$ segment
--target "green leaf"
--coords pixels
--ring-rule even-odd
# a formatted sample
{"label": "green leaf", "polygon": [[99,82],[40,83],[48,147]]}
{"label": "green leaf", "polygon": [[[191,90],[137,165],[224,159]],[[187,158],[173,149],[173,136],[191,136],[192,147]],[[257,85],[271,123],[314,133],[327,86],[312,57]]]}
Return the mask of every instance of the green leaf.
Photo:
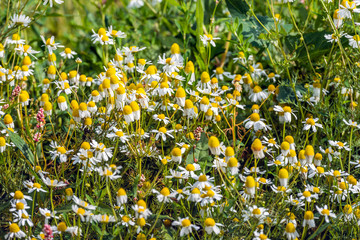
{"label": "green leaf", "polygon": [[[311,60],[313,61],[321,57],[331,51],[332,44],[327,41],[324,37],[325,34],[331,34],[330,32],[324,31],[318,32],[312,32],[303,34],[304,42],[306,43]],[[289,53],[295,52],[296,55],[293,57],[297,60],[308,61],[307,57],[307,53],[304,45],[300,40],[300,34],[295,36],[286,36],[284,40],[284,44]]]}
{"label": "green leaf", "polygon": [[332,224],[330,223],[326,223],[323,225],[314,232],[308,239],[309,240],[313,239],[323,232],[324,230]]}
{"label": "green leaf", "polygon": [[200,139],[196,145],[196,148],[194,149],[192,148],[189,153],[186,160],[187,163],[192,163],[194,162],[194,158],[198,160],[200,165],[205,165],[207,161],[211,160],[211,158],[209,155],[208,138],[207,138],[205,133],[202,133]]}
{"label": "green leaf", "polygon": [[197,24],[196,31],[198,40],[201,38],[199,37],[203,35],[203,31],[204,15],[204,11],[202,3],[203,2],[199,0],[196,4],[196,26]]}
{"label": "green leaf", "polygon": [[85,195],[87,199],[90,203],[90,204],[95,205],[95,203],[93,199],[87,194],[85,194]]}
{"label": "green leaf", "polygon": [[60,207],[55,208],[55,211],[59,213],[64,213],[72,211],[72,204],[68,204]]}
{"label": "green leaf", "polygon": [[204,4],[204,22],[206,25],[210,24],[210,19],[212,16],[214,9],[216,5],[216,2],[215,1],[203,0]]}
{"label": "green leaf", "polygon": [[34,160],[34,156],[28,145],[25,142],[19,135],[7,129],[7,128],[3,122],[0,122],[0,126],[6,129],[6,130],[9,135],[11,140],[15,145],[15,146],[19,148],[19,149],[30,163],[32,164],[32,168],[33,167],[35,162]]}
{"label": "green leaf", "polygon": [[98,206],[97,205],[97,210],[101,211],[99,212],[104,212],[110,215],[113,215],[113,212],[111,207],[101,202],[100,202]]}
{"label": "green leaf", "polygon": [[292,101],[295,101],[295,94],[293,90],[290,86],[279,86],[279,93],[277,97],[277,100],[281,103]]}
{"label": "green leaf", "polygon": [[249,7],[245,1],[241,0],[226,0],[227,7],[229,10],[233,18],[234,17],[244,18],[246,14],[249,9]]}
{"label": "green leaf", "polygon": [[[242,26],[242,31],[237,33],[240,35],[243,35],[244,39],[248,41],[252,45],[259,48],[268,46],[270,42],[266,40],[266,37],[268,33],[266,29],[269,31],[274,28],[274,20],[271,18],[264,16],[257,16],[257,20],[255,17],[251,17],[248,19],[242,18],[244,19],[239,19],[239,24],[243,25]],[[261,24],[259,22],[260,20]]]}
{"label": "green leaf", "polygon": [[[15,145],[15,146],[19,148],[22,153],[28,161],[26,161],[26,163],[28,167],[28,169],[35,178],[40,182],[41,180],[37,173],[35,173],[34,168],[33,170],[35,163],[34,156],[28,145],[25,142],[18,134],[11,132],[13,131],[8,130],[4,123],[0,121],[0,126],[4,128],[5,128],[9,135],[11,140]],[[44,190],[48,190],[47,186],[44,186]]]}
{"label": "green leaf", "polygon": [[98,223],[92,222],[92,227],[101,237],[103,234],[103,233],[99,226],[96,224]]}
{"label": "green leaf", "polygon": [[[196,38],[197,42],[196,45],[199,51],[201,59],[206,59],[206,53],[205,48],[202,43],[200,38],[203,34],[204,15],[204,11],[202,3],[203,2],[199,0],[196,4],[196,15],[195,13],[196,19]],[[204,68],[205,69],[200,69],[203,71],[206,69]]]}

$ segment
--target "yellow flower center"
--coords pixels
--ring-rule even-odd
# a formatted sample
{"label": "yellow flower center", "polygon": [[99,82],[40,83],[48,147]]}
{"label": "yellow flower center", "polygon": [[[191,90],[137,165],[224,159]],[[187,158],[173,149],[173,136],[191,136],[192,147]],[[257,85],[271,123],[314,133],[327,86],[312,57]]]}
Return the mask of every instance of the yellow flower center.
{"label": "yellow flower center", "polygon": [[308,120],[307,118],[306,124],[314,126],[315,124],[315,123],[314,119],[310,118]]}
{"label": "yellow flower center", "polygon": [[189,227],[191,225],[191,221],[188,219],[184,219],[184,221],[183,219],[181,223],[182,227]]}
{"label": "yellow flower center", "polygon": [[85,210],[82,208],[78,208],[77,213],[79,215],[84,215],[85,214]]}
{"label": "yellow flower center", "polygon": [[215,226],[215,222],[214,219],[210,218],[207,218],[205,221],[205,226],[211,226],[211,227]]}
{"label": "yellow flower center", "polygon": [[207,180],[207,179],[206,175],[203,175],[199,176],[199,177],[198,181],[201,182],[206,182]]}
{"label": "yellow flower center", "polygon": [[61,232],[65,232],[67,230],[67,226],[66,226],[65,222],[60,222],[57,227],[57,230]]}
{"label": "yellow flower center", "polygon": [[60,154],[65,154],[66,152],[65,148],[63,147],[58,147],[57,150]]}
{"label": "yellow flower center", "polygon": [[286,226],[286,232],[289,233],[294,233],[296,230],[294,224],[290,222],[290,224],[289,222]]}
{"label": "yellow flower center", "polygon": [[65,48],[64,52],[67,54],[71,54],[72,50],[69,48]]}
{"label": "yellow flower center", "polygon": [[20,231],[20,230],[19,226],[15,223],[12,223],[9,228],[10,232],[12,233],[16,233]]}
{"label": "yellow flower center", "polygon": [[261,210],[258,208],[254,209],[253,209],[252,213],[255,215],[260,215],[261,214]]}
{"label": "yellow flower center", "polygon": [[330,211],[328,209],[324,209],[320,212],[324,215],[328,215],[329,217]]}
{"label": "yellow flower center", "polygon": [[254,94],[255,93],[258,93],[262,91],[261,87],[259,86],[255,86],[253,89]]}
{"label": "yellow flower center", "polygon": [[250,116],[250,120],[254,122],[256,122],[260,120],[260,117],[258,113],[252,113]]}
{"label": "yellow flower center", "polygon": [[160,127],[158,131],[164,134],[167,133],[167,129],[165,127],[161,127],[161,129]]}
{"label": "yellow flower center", "polygon": [[314,215],[312,211],[306,211],[304,217],[305,220],[310,220],[314,219]]}
{"label": "yellow flower center", "polygon": [[170,194],[170,192],[168,188],[166,187],[165,187],[159,192],[164,196],[169,196]]}
{"label": "yellow flower center", "polygon": [[20,210],[24,209],[24,204],[25,203],[20,202],[16,203],[16,209],[18,210]]}
{"label": "yellow flower center", "polygon": [[304,191],[303,194],[303,196],[307,198],[310,197],[311,197],[311,193],[308,191]]}
{"label": "yellow flower center", "polygon": [[23,199],[24,197],[23,193],[20,191],[16,191],[14,195],[14,199],[20,200],[18,199]]}

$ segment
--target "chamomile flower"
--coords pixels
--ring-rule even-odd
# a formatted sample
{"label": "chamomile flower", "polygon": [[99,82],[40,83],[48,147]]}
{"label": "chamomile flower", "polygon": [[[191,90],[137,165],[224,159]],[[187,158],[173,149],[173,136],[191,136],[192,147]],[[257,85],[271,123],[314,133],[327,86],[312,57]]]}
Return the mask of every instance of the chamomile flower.
{"label": "chamomile flower", "polygon": [[233,157],[234,158],[230,158],[227,163],[228,168],[231,175],[235,175],[238,174],[240,164],[239,164],[237,159]]}
{"label": "chamomile flower", "polygon": [[171,224],[174,226],[181,226],[180,237],[182,237],[191,233],[192,233],[193,229],[194,230],[198,231],[197,230],[201,228],[191,223],[191,221],[187,218],[179,218],[178,221],[175,221]]}
{"label": "chamomile flower", "polygon": [[21,202],[25,204],[27,204],[27,202],[25,201],[29,200],[27,201],[32,201],[32,198],[29,196],[25,195],[20,191],[16,191],[11,193],[10,192],[10,197],[11,195],[12,199],[10,203],[14,203]]}
{"label": "chamomile flower", "polygon": [[335,33],[331,34],[325,34],[324,36],[327,41],[328,39],[328,42],[333,43],[333,42],[337,43],[338,41],[344,34],[343,32],[340,32],[340,36],[337,36]]}
{"label": "chamomile flower", "polygon": [[134,226],[135,224],[135,222],[133,220],[131,215],[120,215],[121,219],[120,224],[127,227]]}
{"label": "chamomile flower", "polygon": [[252,176],[248,176],[247,178],[246,176],[245,185],[246,193],[252,197],[254,197],[256,189],[254,188],[256,188],[256,184],[255,180]]}
{"label": "chamomile flower", "polygon": [[117,192],[116,198],[117,202],[117,205],[120,206],[127,203],[127,196],[126,191],[122,188],[120,188]]}
{"label": "chamomile flower", "polygon": [[45,208],[39,208],[40,213],[44,218],[45,216],[45,224],[47,224],[49,220],[49,219],[54,218],[58,219],[59,217],[56,216],[56,212],[51,212],[49,209]]}
{"label": "chamomile flower", "polygon": [[[170,174],[169,176],[165,176],[165,178],[174,179],[175,179],[179,180],[179,183],[181,183],[183,179],[187,179],[189,177],[186,175],[182,173],[184,172],[173,170],[174,169],[170,169]],[[160,160],[163,161],[164,161],[164,159]]]}
{"label": "chamomile flower", "polygon": [[86,220],[86,216],[90,215],[91,212],[90,211],[83,208],[79,207],[76,205],[72,205],[72,209],[75,214],[80,217],[81,221],[85,222],[84,221]]}
{"label": "chamomile flower", "polygon": [[360,36],[356,34],[356,35],[353,36],[349,35],[345,35],[346,39],[347,37],[349,41],[349,45],[354,48],[359,48],[360,44]]}
{"label": "chamomile flower", "polygon": [[[55,50],[58,48],[62,48],[65,46],[61,45],[59,44],[61,43],[57,43],[55,42],[55,38],[53,35],[52,37],[47,39],[46,41],[44,37],[45,36],[41,36],[41,38],[44,44],[43,46],[45,46],[48,50],[50,54]],[[52,4],[52,0],[50,0],[51,5]],[[59,0],[54,0],[57,1],[61,1]],[[46,2],[49,0],[45,0]]]}
{"label": "chamomile flower", "polygon": [[[37,183],[38,182],[32,183],[34,182],[29,181],[26,185],[29,190],[28,189],[28,193],[31,193],[35,191],[38,192],[48,192],[42,188],[41,184]],[[25,183],[24,184],[25,186]]]}
{"label": "chamomile flower", "polygon": [[92,31],[93,33],[91,37],[94,44],[98,42],[102,45],[112,45],[114,44],[114,40],[111,38],[111,34],[104,29],[105,28],[100,28],[97,33],[93,30]]}
{"label": "chamomile flower", "polygon": [[277,143],[275,138],[268,138],[265,136],[263,136],[264,141],[263,139],[262,144],[266,145],[268,147],[276,147],[274,148],[279,149],[280,146]]}
{"label": "chamomile flower", "polygon": [[205,227],[205,232],[206,230],[207,234],[211,234],[213,233],[217,235],[220,233],[220,229],[219,227],[225,226],[222,224],[214,222],[216,221],[212,218],[207,218],[204,223]]}
{"label": "chamomile flower", "polygon": [[7,146],[11,146],[10,144],[6,143],[6,139],[4,137],[0,137],[0,153],[3,153],[6,149]]}
{"label": "chamomile flower", "polygon": [[244,221],[246,221],[250,218],[254,218],[258,220],[261,224],[264,220],[269,214],[266,208],[255,206],[257,205],[252,205],[254,206],[249,206],[248,210],[244,210],[243,213],[242,218],[243,216]]}
{"label": "chamomile flower", "polygon": [[143,6],[144,4],[144,0],[130,0],[129,4],[126,6],[131,9],[134,8],[139,8]]}
{"label": "chamomile flower", "polygon": [[95,150],[94,152],[95,154],[95,158],[100,159],[98,160],[108,161],[113,156],[112,149],[113,149],[112,147],[108,148],[107,148],[105,144],[101,143],[96,142],[98,141],[92,140],[91,145]]}
{"label": "chamomile flower", "polygon": [[50,187],[54,187],[59,188],[67,186],[67,183],[63,182],[64,181],[59,181],[55,179],[56,180],[51,179],[47,177],[48,178],[44,178],[42,179],[45,184]]}
{"label": "chamomile flower", "polygon": [[179,69],[183,67],[182,62],[179,62],[178,59],[174,58],[166,58],[166,56],[164,53],[163,56],[159,56],[158,64],[164,65],[163,68],[163,72],[167,73],[178,72],[179,72]]}
{"label": "chamomile flower", "polygon": [[336,214],[334,213],[333,212],[331,209],[329,210],[327,205],[323,205],[325,206],[323,208],[316,206],[316,208],[320,215],[324,216],[326,224],[327,223],[329,223],[329,219],[330,217],[332,218],[336,218]]}
{"label": "chamomile flower", "polygon": [[234,75],[233,75],[229,72],[223,71],[225,70],[221,67],[217,67],[214,71],[213,69],[214,74],[212,75],[217,77],[215,78],[218,79],[222,81],[224,80],[224,77],[228,78],[232,78],[236,76]]}
{"label": "chamomile flower", "polygon": [[270,126],[266,125],[265,121],[266,120],[259,117],[261,116],[257,113],[252,113],[249,118],[248,118],[244,120],[245,126],[246,129],[253,128],[254,131],[256,132],[264,129],[265,130],[269,130],[271,129]]}
{"label": "chamomile flower", "polygon": [[164,203],[171,202],[171,201],[170,197],[172,196],[169,189],[170,188],[164,187],[160,192],[154,189],[152,189],[153,194],[154,193],[158,195],[156,196],[159,202]]}
{"label": "chamomile flower", "polygon": [[127,34],[121,31],[115,30],[111,24],[108,28],[108,34],[109,32],[111,36],[115,38],[126,38]]}
{"label": "chamomile flower", "polygon": [[157,121],[162,122],[166,125],[169,123],[169,118],[167,117],[163,114],[154,114],[153,117],[153,119]]}
{"label": "chamomile flower", "polygon": [[11,204],[11,209],[10,207],[9,212],[16,213],[20,216],[23,214],[28,215],[27,210],[27,209],[31,209],[30,208],[26,203],[20,202],[14,202],[12,203]]}
{"label": "chamomile flower", "polygon": [[276,74],[272,72],[268,74],[267,77],[266,81],[270,81],[270,80],[274,82],[275,83],[276,82],[276,78],[280,78],[280,75]]}
{"label": "chamomile flower", "polygon": [[5,239],[10,239],[19,238],[19,239],[27,237],[26,236],[26,234],[21,230],[20,229],[19,225],[16,223],[9,223],[9,231],[5,236],[4,235]]}
{"label": "chamomile flower", "polygon": [[172,149],[171,154],[171,160],[175,162],[180,164],[182,160],[182,153],[180,148],[176,147]]}
{"label": "chamomile flower", "polygon": [[360,128],[360,124],[359,126],[358,123],[353,121],[350,119],[348,121],[344,119],[343,118],[343,122],[347,125],[353,127],[355,127]]}
{"label": "chamomile flower", "polygon": [[171,134],[175,131],[173,130],[167,130],[165,127],[161,127],[157,130],[152,130],[152,132],[156,134],[155,137],[156,140],[162,139],[161,140],[165,141],[169,138],[173,138],[175,137]]}
{"label": "chamomile flower", "polygon": [[65,48],[65,50],[59,54],[64,58],[67,59],[73,59],[75,55],[76,55],[78,54],[74,51],[73,51],[69,48]]}
{"label": "chamomile flower", "polygon": [[25,44],[25,40],[23,39],[21,39],[20,35],[16,33],[14,34],[13,34],[11,38],[7,38],[6,43],[7,45],[7,43],[10,44],[16,45],[23,44],[21,45]]}
{"label": "chamomile flower", "polygon": [[251,146],[252,152],[253,150],[254,158],[257,159],[261,159],[265,157],[264,152],[264,147],[261,142],[260,139],[255,139]]}
{"label": "chamomile flower", "polygon": [[215,38],[210,34],[207,34],[200,36],[200,38],[204,46],[207,47],[210,43],[214,48],[216,45],[214,41],[215,40],[219,40],[220,38],[215,37]]}
{"label": "chamomile flower", "polygon": [[111,166],[107,165],[106,166],[97,168],[97,172],[98,172],[100,176],[107,178],[111,180],[115,180],[116,179],[121,178],[121,176],[117,174],[119,174],[119,169],[115,167],[115,169],[110,165]]}
{"label": "chamomile flower", "polygon": [[52,160],[56,160],[54,159],[59,158],[60,162],[65,163],[67,160],[67,156],[74,150],[66,150],[66,148],[60,145],[59,145],[54,141],[53,140],[50,144],[50,148],[51,147],[55,150],[50,151],[51,157]]}
{"label": "chamomile flower", "polygon": [[296,227],[293,223],[289,222],[290,223],[287,223],[284,234],[286,236],[288,240],[294,240],[298,238],[299,236],[298,232],[296,231]]}
{"label": "chamomile flower", "polygon": [[279,114],[279,122],[282,123],[290,123],[292,119],[292,115],[296,120],[297,118],[297,117],[294,113],[294,111],[290,108],[292,107],[286,106],[282,107],[278,105],[276,105],[273,110]]}
{"label": "chamomile flower", "polygon": [[308,226],[310,228],[314,228],[316,226],[315,222],[314,218],[315,220],[314,213],[311,211],[306,211],[304,215],[303,227]]}
{"label": "chamomile flower", "polygon": [[114,139],[119,139],[122,143],[126,143],[128,141],[129,137],[126,133],[122,132],[124,131],[120,129],[118,129],[114,127],[111,132],[106,135],[108,138],[112,139],[116,140]]}
{"label": "chamomile flower", "polygon": [[185,176],[190,177],[188,176],[194,177],[196,175],[195,172],[201,170],[201,169],[200,165],[196,163],[191,163],[193,164],[187,164],[185,168],[181,166],[179,166],[179,168]]}
{"label": "chamomile flower", "polygon": [[313,198],[316,199],[318,199],[318,194],[314,193],[313,194],[309,191],[305,190],[304,192],[298,194],[298,197],[301,197],[298,199],[302,200],[306,200],[307,202],[311,202]]}
{"label": "chamomile flower", "polygon": [[152,214],[150,210],[147,207],[147,205],[145,201],[143,200],[139,200],[132,208],[135,212],[135,217],[138,218],[145,218],[145,219],[151,215]]}
{"label": "chamomile flower", "polygon": [[260,86],[256,85],[252,90],[249,96],[249,99],[253,102],[261,102],[267,98],[267,94],[262,90]]}
{"label": "chamomile flower", "polygon": [[347,0],[343,0],[340,5],[340,8],[337,14],[338,14],[340,18],[347,18],[351,19],[352,17],[352,12],[359,12],[358,8],[357,10],[356,7],[356,3],[352,1],[353,2],[351,2]]}
{"label": "chamomile flower", "polygon": [[296,207],[296,209],[303,209],[301,208],[305,206],[305,202],[302,200],[293,196],[294,195],[290,195],[286,201],[287,202]]}
{"label": "chamomile flower", "polygon": [[28,16],[21,14],[14,14],[10,19],[9,29],[10,28],[12,28],[16,26],[28,27],[31,22],[30,16],[29,18]]}
{"label": "chamomile flower", "polygon": [[307,131],[307,130],[311,129],[314,132],[318,131],[317,130],[317,128],[322,128],[324,127],[320,124],[316,122],[320,119],[316,118],[315,119],[311,118],[306,118],[306,120],[302,122],[304,125],[303,130]]}
{"label": "chamomile flower", "polygon": [[334,147],[335,147],[340,150],[345,149],[343,150],[350,151],[350,149],[347,144],[347,142],[336,141],[330,140],[329,139],[329,144]]}
{"label": "chamomile flower", "polygon": [[199,176],[195,175],[191,177],[196,180],[198,180],[194,183],[193,188],[195,188],[202,189],[206,187],[212,187],[214,186],[213,181],[214,183],[214,177],[211,177],[207,175],[203,174]]}

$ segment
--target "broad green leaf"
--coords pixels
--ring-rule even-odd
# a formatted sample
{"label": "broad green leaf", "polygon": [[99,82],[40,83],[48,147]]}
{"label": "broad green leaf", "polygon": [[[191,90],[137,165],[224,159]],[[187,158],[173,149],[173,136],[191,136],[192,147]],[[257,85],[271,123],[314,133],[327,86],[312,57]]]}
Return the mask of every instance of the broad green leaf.
{"label": "broad green leaf", "polygon": [[229,10],[233,18],[234,17],[244,18],[246,14],[249,9],[249,7],[245,1],[243,0],[226,0],[226,3]]}
{"label": "broad green leaf", "polygon": [[[323,35],[332,33],[325,31],[320,32],[315,32],[307,33],[303,34],[304,41],[307,45],[309,54],[312,61],[317,59],[331,51],[332,44],[327,41]],[[296,60],[304,61],[304,60],[308,61],[307,53],[303,43],[300,40],[300,35],[292,36],[289,35],[285,37],[284,41],[284,45],[289,53],[295,53],[294,58]]]}
{"label": "broad green leaf", "polygon": [[295,94],[293,90],[290,86],[280,86],[279,89],[279,93],[277,97],[277,100],[281,103],[292,101],[295,101]]}
{"label": "broad green leaf", "polygon": [[196,147],[195,149],[192,148],[189,153],[186,160],[187,163],[192,163],[194,162],[194,158],[198,160],[200,165],[201,163],[202,165],[206,164],[206,162],[211,160],[211,156],[209,159],[209,154],[208,139],[205,133],[202,133],[199,141],[197,142]]}
{"label": "broad green leaf", "polygon": [[92,222],[92,227],[99,235],[99,236],[103,235],[103,233],[99,226],[96,224],[98,223]]}
{"label": "broad green leaf", "polygon": [[64,213],[72,211],[72,204],[70,203],[68,204],[66,204],[66,205],[55,208],[55,211],[59,213]]}
{"label": "broad green leaf", "polygon": [[310,240],[316,238],[318,236],[332,224],[330,223],[326,223],[324,224],[319,228],[308,238],[306,239]]}
{"label": "broad green leaf", "polygon": [[28,145],[25,142],[19,135],[7,129],[7,128],[3,122],[0,122],[0,126],[6,129],[8,134],[9,134],[11,140],[15,145],[23,154],[26,158],[32,165],[32,167],[35,165],[34,156]]}
{"label": "broad green leaf", "polygon": [[199,0],[196,4],[196,28],[197,38],[201,39],[200,38],[200,36],[203,35],[203,31],[204,17],[204,11],[202,3],[203,2]]}
{"label": "broad green leaf", "polygon": [[97,208],[100,212],[104,212],[110,215],[113,215],[113,212],[111,207],[101,202],[100,202],[98,206],[97,207]]}

